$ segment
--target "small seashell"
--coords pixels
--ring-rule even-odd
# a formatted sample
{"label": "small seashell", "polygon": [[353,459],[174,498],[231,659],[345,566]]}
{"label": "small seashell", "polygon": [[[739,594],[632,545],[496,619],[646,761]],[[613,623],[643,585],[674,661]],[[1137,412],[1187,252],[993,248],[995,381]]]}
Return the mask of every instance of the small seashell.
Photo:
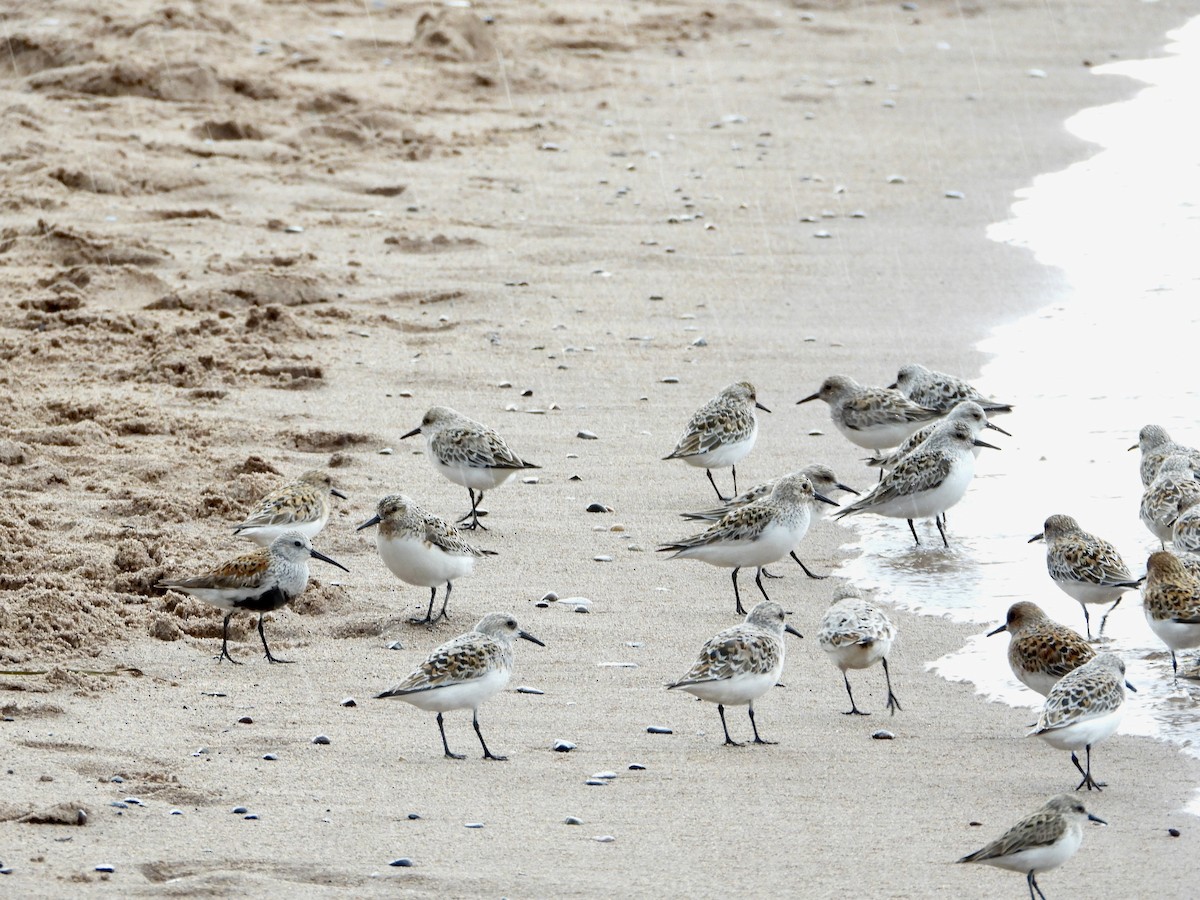
{"label": "small seashell", "polygon": [[906,183],[906,179],[904,176],[895,174],[887,177],[887,184],[902,184]]}
{"label": "small seashell", "polygon": [[608,782],[604,780],[594,778],[586,780],[585,784],[588,786],[606,786]]}
{"label": "small seashell", "polygon": [[144,805],[141,800],[135,797],[128,797],[123,801],[129,804],[140,806]]}
{"label": "small seashell", "polygon": [[357,705],[356,700],[352,697],[345,697],[340,703],[341,706],[346,707],[356,707]]}
{"label": "small seashell", "polygon": [[675,384],[679,383],[679,378],[675,376],[666,376],[661,379],[661,383],[666,384]]}
{"label": "small seashell", "polygon": [[615,837],[611,835],[602,835],[600,836],[596,836],[592,839],[597,842],[604,843],[610,843],[615,841]]}
{"label": "small seashell", "polygon": [[175,816],[183,815],[183,811],[177,808],[171,810],[168,815]]}
{"label": "small seashell", "polygon": [[617,773],[609,771],[602,772],[593,774],[592,778],[604,780],[613,780],[617,778]]}
{"label": "small seashell", "polygon": [[387,650],[403,650],[404,646],[401,641],[397,640],[392,642],[387,645]]}
{"label": "small seashell", "polygon": [[110,778],[109,782],[119,784],[124,782],[123,776],[115,775]]}
{"label": "small seashell", "polygon": [[110,864],[100,864],[95,866],[94,870],[98,872],[105,873],[115,873],[115,867]]}
{"label": "small seashell", "polygon": [[569,825],[583,825],[582,820],[573,816],[569,816],[564,819],[564,824]]}
{"label": "small seashell", "polygon": [[575,750],[577,745],[569,741],[559,739],[554,742],[551,749],[556,752],[565,753]]}
{"label": "small seashell", "polygon": [[485,823],[477,822],[475,823],[465,823],[464,826],[469,829],[482,829]]}
{"label": "small seashell", "polygon": [[270,753],[263,755],[262,759],[266,761],[277,761],[278,757],[275,754]]}
{"label": "small seashell", "polygon": [[807,432],[808,436],[823,436],[824,432],[818,429],[813,429]]}
{"label": "small seashell", "polygon": [[820,239],[828,239],[833,237],[830,231],[824,230],[819,230],[813,234],[814,237]]}
{"label": "small seashell", "polygon": [[881,729],[875,732],[871,736],[872,738],[878,740],[892,740],[896,736],[890,731]]}
{"label": "small seashell", "polygon": [[548,603],[557,602],[559,598],[555,592],[551,591],[545,594],[540,600]]}
{"label": "small seashell", "polygon": [[331,739],[327,736],[323,734],[318,734],[312,738],[311,743],[318,745],[327,745],[331,744]]}
{"label": "small seashell", "polygon": [[258,820],[259,816],[256,814],[251,813],[242,817],[246,820]]}
{"label": "small seashell", "polygon": [[613,561],[613,557],[611,555],[601,554],[593,557],[593,560],[599,562],[609,562]]}
{"label": "small seashell", "polygon": [[238,724],[253,724],[253,719],[249,716],[244,716],[238,719]]}
{"label": "small seashell", "polygon": [[394,450],[390,447],[384,447],[378,451],[378,455],[394,455]]}
{"label": "small seashell", "polygon": [[628,769],[632,771],[642,771],[646,770],[646,766],[638,763],[628,765]]}
{"label": "small seashell", "polygon": [[545,694],[543,690],[528,686],[519,686],[515,688],[515,692],[525,694],[536,695],[540,696]]}
{"label": "small seashell", "polygon": [[1168,834],[1173,837],[1179,837],[1181,833],[1179,829],[1172,827],[1168,829]]}
{"label": "small seashell", "polygon": [[502,381],[495,386],[498,388],[505,389],[512,388],[512,383],[508,381]]}
{"label": "small seashell", "polygon": [[638,664],[631,662],[603,662],[598,663],[598,667],[615,668],[638,668]]}
{"label": "small seashell", "polygon": [[126,809],[129,807],[126,803],[119,801],[111,801],[109,804],[110,807],[121,809]]}
{"label": "small seashell", "polygon": [[699,337],[691,342],[691,346],[698,347],[704,347],[708,346],[708,341],[703,337]]}
{"label": "small seashell", "polygon": [[231,812],[235,814],[245,814],[249,811],[246,807],[242,806],[234,807]]}
{"label": "small seashell", "polygon": [[954,190],[949,190],[944,192],[944,197],[950,199],[964,199],[965,195],[962,191]]}
{"label": "small seashell", "polygon": [[302,233],[304,230],[303,226],[297,225],[289,225],[284,228],[285,233]]}
{"label": "small seashell", "polygon": [[522,479],[522,484],[539,484],[539,476],[528,476],[523,478]]}
{"label": "small seashell", "polygon": [[650,726],[646,728],[648,734],[673,734],[673,729],[663,726]]}
{"label": "small seashell", "polygon": [[1027,76],[1035,78],[1046,78],[1047,74],[1044,70],[1035,68],[1026,71]]}
{"label": "small seashell", "polygon": [[411,821],[419,820],[422,818],[420,814],[414,813],[407,814],[407,819]]}
{"label": "small seashell", "polygon": [[591,513],[609,513],[613,512],[612,508],[599,503],[593,502],[586,507],[586,512]]}
{"label": "small seashell", "polygon": [[584,440],[597,440],[598,436],[593,432],[586,430],[581,430],[576,434],[577,438]]}
{"label": "small seashell", "polygon": [[411,859],[406,857],[403,857],[392,860],[388,865],[392,867],[412,867],[413,863]]}

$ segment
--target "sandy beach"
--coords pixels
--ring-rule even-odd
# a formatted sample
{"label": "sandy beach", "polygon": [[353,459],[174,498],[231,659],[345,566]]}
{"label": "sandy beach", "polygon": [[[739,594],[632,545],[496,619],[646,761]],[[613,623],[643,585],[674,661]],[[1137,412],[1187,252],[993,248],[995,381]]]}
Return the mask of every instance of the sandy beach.
{"label": "sandy beach", "polygon": [[[691,412],[732,380],[752,380],[765,407],[756,448],[738,469],[740,487],[819,461],[862,490],[877,477],[831,425],[825,404],[794,405],[833,372],[884,385],[909,361],[973,377],[981,364],[977,340],[1058,297],[1062,276],[984,235],[1032,178],[1089,154],[1062,125],[1077,110],[1132,95],[1136,83],[1089,72],[1093,65],[1160,54],[1168,31],[1200,12],[1197,2],[1055,4],[579,2],[442,7],[385,0],[300,3],[22,3],[0,0],[8,54],[0,73],[0,384],[0,455],[6,486],[0,524],[0,848],[0,895],[419,896],[1024,896],[1021,875],[952,863],[1077,781],[1067,754],[1024,736],[1032,718],[925,671],[979,629],[900,612],[891,675],[904,711],[889,718],[879,669],[850,676],[868,718],[843,716],[846,689],[815,638],[836,581],[810,580],[788,560],[767,590],[793,614],[783,684],[755,704],[766,747],[724,748],[716,708],[667,690],[710,635],[737,622],[727,570],[655,554],[656,545],[700,530],[677,514],[714,504],[702,470],[664,460]],[[1188,813],[1200,764],[1164,742],[1117,736],[1092,755],[1105,791],[1081,796],[1110,827],[1088,827],[1078,856],[1038,880],[1049,897],[1192,897],[1198,832]],[[438,476],[409,432],[432,405],[447,405],[492,426],[541,471],[487,493],[487,530],[471,539],[495,553],[454,586],[448,625],[411,626],[429,594],[390,575],[360,524],[383,495],[402,491],[446,519],[468,509],[467,491]],[[267,665],[250,614],[233,617],[231,650],[245,665],[218,664],[221,611],[153,587],[253,548],[230,532],[265,490],[319,467],[347,494],[314,544],[351,572],[314,562],[307,593],[267,619],[272,648],[296,664]],[[545,647],[519,642],[511,687],[479,710],[488,744],[509,762],[482,762],[468,711],[446,713],[448,742],[468,759],[444,760],[433,714],[370,698],[407,674],[433,648],[495,610],[510,611]],[[852,521],[815,523],[798,554],[814,572],[831,572],[854,536]],[[919,565],[938,566],[938,533],[924,522]],[[590,614],[538,601],[549,592],[590,600]],[[744,708],[729,709],[730,731],[749,737]],[[904,522],[896,521],[896,552],[912,549]],[[742,572],[743,600],[758,600],[750,572]]]}

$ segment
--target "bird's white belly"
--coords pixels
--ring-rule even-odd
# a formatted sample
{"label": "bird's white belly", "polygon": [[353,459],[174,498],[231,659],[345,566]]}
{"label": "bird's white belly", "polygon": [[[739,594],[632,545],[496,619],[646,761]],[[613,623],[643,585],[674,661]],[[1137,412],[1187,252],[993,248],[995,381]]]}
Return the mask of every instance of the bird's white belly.
{"label": "bird's white belly", "polygon": [[409,584],[427,587],[439,586],[462,576],[472,574],[474,566],[474,557],[449,554],[438,547],[416,538],[385,538],[381,533],[377,538],[377,547],[381,558],[389,570],[397,577]]}
{"label": "bird's white belly", "polygon": [[505,483],[516,473],[517,469],[474,467],[461,464],[446,464],[430,451],[429,456],[435,469],[450,481],[475,490],[484,491],[492,489]]}
{"label": "bird's white belly", "polygon": [[840,647],[822,646],[826,651],[830,653],[836,665],[843,670],[848,669],[866,669],[878,662],[887,655],[891,646],[891,641],[881,640],[874,640],[869,645],[855,644]]}
{"label": "bird's white belly", "polygon": [[1118,587],[1065,580],[1055,579],[1055,584],[1059,586],[1066,594],[1082,604],[1101,604],[1106,605],[1114,603],[1125,593],[1132,589],[1125,587]]}
{"label": "bird's white belly", "polygon": [[749,566],[760,567],[780,560],[797,547],[807,531],[808,521],[802,517],[802,527],[785,527],[778,525],[771,525],[764,529],[756,540],[724,541],[688,549],[677,554],[682,558],[694,558],[715,566],[737,568]]}
{"label": "bird's white belly", "polygon": [[993,866],[1019,872],[1026,873],[1030,871],[1041,872],[1053,869],[1061,865],[1073,856],[1080,846],[1082,838],[1082,829],[1069,828],[1058,841],[1050,845],[1022,850],[1001,858],[980,861]]}
{"label": "bird's white belly", "polygon": [[755,444],[757,436],[757,428],[754,428],[748,437],[740,441],[722,445],[710,451],[694,455],[683,457],[686,462],[693,466],[711,469],[727,467],[735,465],[747,456]]}
{"label": "bird's white belly", "polygon": [[896,447],[917,431],[928,424],[928,420],[896,423],[884,423],[853,430],[842,423],[841,419],[834,419],[835,424],[847,439],[858,446],[868,450],[881,451]]}
{"label": "bird's white belly", "polygon": [[1146,614],[1147,622],[1156,635],[1173,651],[1194,648],[1200,646],[1200,624],[1192,624],[1178,623],[1168,619],[1164,620],[1157,620],[1153,618],[1147,609]]}
{"label": "bird's white belly", "polygon": [[415,693],[399,695],[394,698],[402,700],[424,710],[441,712],[458,709],[475,709],[483,702],[503,689],[508,683],[511,673],[509,669],[497,669],[471,681],[449,685]]}
{"label": "bird's white belly", "polygon": [[878,514],[894,518],[919,519],[935,517],[946,511],[962,499],[974,475],[974,457],[964,453],[952,466],[945,480],[935,488],[889,500],[869,510]]}
{"label": "bird's white belly", "polygon": [[747,704],[761,696],[777,683],[781,667],[767,674],[741,674],[728,679],[691,685],[680,688],[703,700],[724,705],[738,705]]}
{"label": "bird's white belly", "polygon": [[1094,745],[1112,735],[1118,729],[1123,711],[1119,708],[1112,712],[1049,731],[1043,732],[1037,735],[1053,747],[1062,750],[1075,750],[1082,749],[1089,745]]}
{"label": "bird's white belly", "polygon": [[311,542],[327,523],[328,515],[318,520],[261,526],[253,526],[241,529],[237,536],[248,538],[260,546],[267,547],[277,538],[287,532],[296,531],[308,538]]}

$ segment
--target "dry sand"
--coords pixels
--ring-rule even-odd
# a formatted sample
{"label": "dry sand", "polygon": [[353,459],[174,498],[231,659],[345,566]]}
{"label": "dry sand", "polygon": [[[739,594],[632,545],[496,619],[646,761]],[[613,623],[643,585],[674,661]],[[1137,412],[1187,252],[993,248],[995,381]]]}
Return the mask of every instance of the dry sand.
{"label": "dry sand", "polygon": [[[744,485],[819,460],[862,487],[872,478],[818,406],[793,406],[832,371],[883,384],[912,359],[970,376],[986,330],[1054,299],[1060,277],[983,235],[1030,178],[1088,153],[1061,125],[1074,110],[1130,94],[1131,82],[1091,75],[1088,64],[1154,55],[1197,3],[808,3],[502,3],[466,12],[392,2],[188,3],[0,3],[8,50],[0,79],[3,461],[6,484],[0,551],[0,772],[0,894],[113,894],[610,896],[614,895],[1021,896],[1020,875],[951,864],[1076,779],[1066,755],[1023,737],[1030,713],[988,703],[925,672],[925,663],[959,647],[968,629],[901,613],[892,673],[904,712],[884,717],[881,672],[854,678],[869,719],[846,717],[842,681],[815,644],[815,626],[834,589],[781,564],[770,588],[808,638],[790,643],[783,688],[759,702],[759,727],[778,747],[722,748],[716,709],[664,691],[710,634],[736,621],[726,571],[656,557],[655,544],[692,531],[675,513],[712,502],[701,471],[661,461],[691,410],[732,379],[751,378],[772,413],[740,474]],[[448,404],[498,427],[520,453],[544,466],[538,484],[511,484],[487,496],[490,557],[453,592],[452,623],[431,631],[404,623],[428,597],[387,574],[367,537],[352,531],[382,494],[403,489],[443,516],[461,513],[468,499],[400,438],[432,404]],[[1095,770],[1113,786],[1086,799],[1112,826],[1089,829],[1078,857],[1041,881],[1051,897],[1194,896],[1196,827],[1183,812],[1200,768],[1169,745],[1117,737],[1098,749]],[[267,666],[247,615],[235,619],[240,668],[215,663],[221,614],[152,589],[161,576],[187,573],[248,548],[228,534],[255,497],[277,481],[325,465],[347,494],[317,545],[352,569],[348,577],[315,563],[309,592],[267,623],[275,647],[298,664]],[[480,711],[486,736],[511,762],[480,762],[467,713],[448,713],[450,742],[468,761],[442,759],[432,714],[367,699],[408,671],[425,651],[495,609],[511,610],[547,647],[519,646],[515,680],[545,694],[503,693]],[[823,522],[801,550],[809,567],[829,571],[850,533]],[[591,599],[591,615],[533,605],[548,590]],[[88,809],[85,827],[23,821],[74,816]],[[605,788],[583,783],[605,769],[620,776]],[[557,737],[579,745],[568,755],[548,750]]]}

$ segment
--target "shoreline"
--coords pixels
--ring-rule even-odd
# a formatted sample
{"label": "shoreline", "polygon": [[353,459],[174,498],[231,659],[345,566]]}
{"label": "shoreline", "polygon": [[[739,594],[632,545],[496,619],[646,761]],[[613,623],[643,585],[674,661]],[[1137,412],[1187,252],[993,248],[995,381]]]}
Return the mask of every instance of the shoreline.
{"label": "shoreline", "polygon": [[[849,875],[874,897],[1019,890],[1015,875],[950,865],[1072,782],[1066,754],[1018,743],[1029,717],[924,671],[973,629],[901,611],[892,680],[905,712],[882,717],[878,670],[853,679],[865,723],[841,717],[845,689],[810,634],[833,589],[788,567],[770,589],[802,624],[780,690],[762,699],[759,728],[780,746],[726,752],[715,710],[656,689],[685,668],[703,639],[734,622],[727,572],[651,558],[654,544],[692,531],[676,512],[712,502],[701,471],[660,461],[688,413],[731,379],[750,377],[768,407],[742,486],[816,460],[859,487],[863,471],[822,410],[789,407],[833,371],[882,382],[912,358],[961,374],[979,370],[979,326],[1045,306],[1062,277],[982,233],[1021,184],[1089,154],[1060,124],[1071,111],[1134,93],[1080,70],[1092,52],[1148,53],[1156,23],[1182,24],[1187,3],[1134,8],[1109,0],[1084,12],[1017,7],[960,16],[939,7],[793,10],[758,2],[712,13],[686,2],[624,22],[580,4],[556,12],[499,4],[492,30],[504,56],[440,61],[409,46],[417,8],[372,12],[261,9],[229,31],[209,12],[176,29],[221,65],[154,91],[201,91],[177,100],[80,94],[70,62],[3,88],[26,105],[26,145],[59,137],[42,166],[113,178],[117,192],[82,191],[31,167],[13,179],[0,229],[25,229],[32,210],[75,236],[14,241],[3,257],[14,287],[4,319],[5,383],[26,389],[7,416],[13,499],[7,529],[13,595],[62,617],[49,629],[0,597],[8,669],[60,667],[51,677],[6,675],[9,808],[83,802],[93,814],[85,829],[0,822],[11,887],[33,897],[85,882],[92,891],[269,894],[298,883],[308,893],[721,895],[730,877],[750,895],[802,883],[812,897],[841,894]],[[203,606],[165,612],[149,583],[240,551],[224,527],[271,483],[325,463],[352,500],[339,503],[319,545],[353,571],[342,586],[319,570],[298,608],[271,617],[272,643],[301,665],[219,668],[209,659],[220,617]],[[393,580],[354,525],[382,494],[401,488],[441,515],[460,512],[466,499],[399,438],[438,402],[490,423],[543,468],[539,482],[488,493],[490,559],[453,591],[453,628],[413,629],[402,621],[428,594]],[[1171,748],[1118,736],[1099,748],[1096,770],[1114,785],[1094,800],[1112,828],[1089,830],[1078,858],[1042,882],[1055,892],[1123,898],[1154,877],[1161,896],[1187,896],[1193,828],[1165,838],[1200,767]],[[363,700],[401,676],[426,650],[502,607],[548,645],[519,648],[514,682],[546,690],[539,698],[507,692],[480,710],[489,743],[513,755],[504,767],[441,760],[431,715]],[[799,555],[823,573],[844,555],[838,526],[815,523]],[[75,54],[95,39],[102,65],[113,50],[78,11],[62,26]],[[546,590],[593,599],[588,617],[533,605]],[[38,282],[75,259],[90,279],[72,290]],[[467,717],[448,716],[450,745],[473,752]],[[225,121],[259,137],[204,142]],[[276,35],[271,54],[245,55],[248,35]],[[241,621],[235,655],[249,659],[256,635]],[[127,41],[134,60],[157,30],[140,28]],[[607,788],[583,785],[590,772],[619,772]],[[117,811],[108,805],[134,793],[147,807]],[[580,745],[569,755],[547,750],[557,737]],[[582,513],[593,500],[614,507],[611,517]],[[239,804],[262,814],[254,823],[227,812]],[[115,679],[61,670],[68,668],[126,672]],[[671,724],[673,736],[646,735],[648,724]],[[131,1],[124,19],[154,16]],[[902,522],[894,551],[909,552]]]}

